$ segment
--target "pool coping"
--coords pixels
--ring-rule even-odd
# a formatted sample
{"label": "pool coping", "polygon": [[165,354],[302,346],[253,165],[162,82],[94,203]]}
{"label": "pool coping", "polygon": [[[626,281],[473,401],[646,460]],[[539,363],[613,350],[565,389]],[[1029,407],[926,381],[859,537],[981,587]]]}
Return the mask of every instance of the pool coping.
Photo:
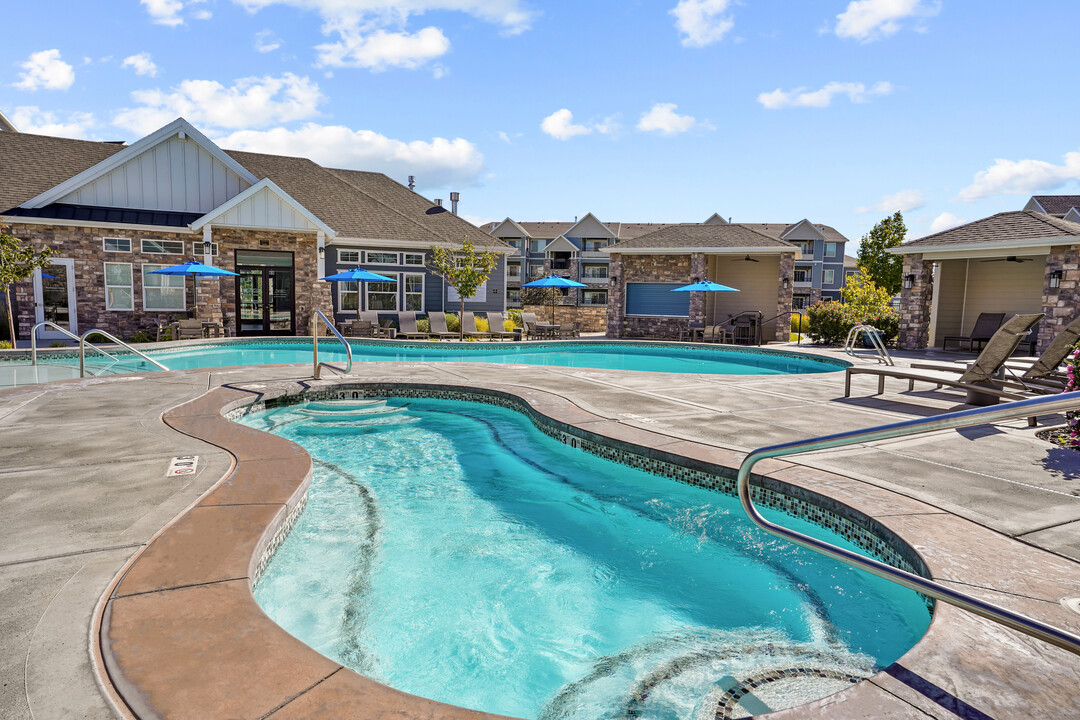
{"label": "pool coping", "polygon": [[[494,383],[484,388],[446,383],[367,381],[346,378],[323,381],[273,381],[222,386],[162,414],[169,427],[227,450],[234,458],[233,468],[187,511],[164,529],[124,568],[103,599],[93,640],[121,711],[136,717],[377,717],[390,712],[396,717],[494,718],[498,716],[451,706],[399,692],[346,669],[290,636],[260,610],[250,590],[260,568],[300,510],[311,475],[311,461],[304,450],[288,440],[230,422],[225,414],[240,408],[302,393],[340,388],[406,388],[514,398],[560,431],[652,457],[677,458],[684,464],[731,476],[745,454],[631,427],[584,410],[552,392]],[[859,481],[785,461],[771,460],[758,464],[762,479],[797,494],[833,503],[884,528],[915,550],[933,579],[962,582],[994,569],[996,586],[1013,588],[1016,594],[997,600],[1048,622],[1078,630],[1080,620],[1056,604],[1080,565],[1010,538],[916,500]],[[942,659],[960,662],[965,652],[986,651],[986,642],[1001,642],[999,629],[940,605],[924,638],[893,667],[826,699],[769,715],[776,718],[863,717],[886,701],[917,706],[918,693],[896,676],[896,667],[922,675]],[[1041,597],[1035,599],[1034,578],[1012,568],[1040,567]],[[975,562],[972,546],[983,556],[1010,558],[1005,572],[991,561]],[[1069,705],[1058,696],[1055,707]],[[1043,577],[1048,568],[1057,579]],[[1009,665],[997,669],[1007,676]]]}

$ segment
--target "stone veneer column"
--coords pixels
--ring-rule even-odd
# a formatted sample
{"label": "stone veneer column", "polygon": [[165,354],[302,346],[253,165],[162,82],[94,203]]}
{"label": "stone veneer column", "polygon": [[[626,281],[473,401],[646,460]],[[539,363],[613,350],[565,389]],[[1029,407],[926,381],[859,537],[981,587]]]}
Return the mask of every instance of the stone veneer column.
{"label": "stone veneer column", "polygon": [[[705,320],[706,292],[690,292],[689,323],[703,324]],[[703,253],[691,253],[689,284],[695,280],[707,280],[707,256]]]}
{"label": "stone veneer column", "polygon": [[776,322],[775,339],[780,342],[789,342],[791,329],[791,313],[793,301],[795,256],[793,252],[780,253],[779,264],[778,297],[777,313],[778,317]]}
{"label": "stone veneer column", "polygon": [[905,254],[902,273],[905,278],[912,275],[911,287],[902,289],[900,303],[900,320],[898,346],[906,350],[923,349],[928,346],[931,302],[933,294],[932,262],[923,260],[922,254]]}
{"label": "stone veneer column", "polygon": [[609,257],[609,279],[607,313],[607,338],[618,338],[622,336],[625,311],[625,281],[623,268],[622,255],[613,253]]}
{"label": "stone veneer column", "polygon": [[[1047,257],[1044,274],[1044,290],[1042,311],[1045,315],[1039,326],[1037,351],[1042,353],[1061,329],[1080,315],[1080,245],[1052,247]],[[1050,288],[1050,274],[1056,272],[1061,273],[1059,287]]]}

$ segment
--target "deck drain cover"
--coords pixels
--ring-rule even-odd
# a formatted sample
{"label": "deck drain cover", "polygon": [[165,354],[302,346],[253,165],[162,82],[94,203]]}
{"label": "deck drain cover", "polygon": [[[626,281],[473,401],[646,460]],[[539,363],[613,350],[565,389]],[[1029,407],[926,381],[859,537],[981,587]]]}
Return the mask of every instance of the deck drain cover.
{"label": "deck drain cover", "polygon": [[1066,609],[1080,615],[1080,597],[1069,597],[1061,599],[1061,603]]}

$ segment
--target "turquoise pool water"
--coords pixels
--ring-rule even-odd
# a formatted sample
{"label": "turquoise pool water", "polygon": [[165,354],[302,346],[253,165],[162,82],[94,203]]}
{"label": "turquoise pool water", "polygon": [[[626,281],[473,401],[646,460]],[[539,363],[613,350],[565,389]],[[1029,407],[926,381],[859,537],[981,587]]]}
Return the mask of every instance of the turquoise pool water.
{"label": "turquoise pool water", "polygon": [[[353,342],[354,362],[389,361],[441,361],[547,365],[551,366],[662,372],[719,374],[799,374],[839,371],[844,364],[787,352],[686,347],[654,343],[604,342],[550,343],[451,343]],[[312,362],[311,340],[283,340],[270,342],[234,342],[200,345],[184,349],[151,351],[151,356],[172,370],[180,369]],[[153,366],[130,355],[118,355],[121,362],[115,365],[104,359],[87,357],[88,366],[98,371],[117,372],[140,372],[156,370]],[[345,357],[344,348],[335,341],[320,342],[320,360],[343,364]],[[44,361],[71,364],[71,358]]]}
{"label": "turquoise pool water", "polygon": [[[796,705],[836,691],[896,660],[922,636],[931,616],[918,595],[772,538],[750,524],[733,497],[650,475],[570,448],[540,433],[522,414],[475,402],[397,400],[293,405],[249,415],[241,422],[288,437],[308,448],[316,468],[306,507],[260,579],[255,595],[264,610],[293,635],[350,668],[401,690],[453,704],[530,719],[713,718],[720,707],[737,705],[735,716]],[[785,515],[788,525],[847,547],[855,546],[821,527]]]}

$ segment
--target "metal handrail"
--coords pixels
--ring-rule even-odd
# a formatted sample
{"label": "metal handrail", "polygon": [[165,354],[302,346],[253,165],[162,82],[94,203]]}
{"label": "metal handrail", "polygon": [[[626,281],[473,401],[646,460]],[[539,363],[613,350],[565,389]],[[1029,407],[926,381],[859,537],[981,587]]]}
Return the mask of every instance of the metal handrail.
{"label": "metal handrail", "polygon": [[857,357],[854,349],[854,345],[860,333],[870,340],[870,344],[876,353],[878,362],[890,366],[894,366],[894,362],[883,341],[881,331],[872,326],[864,324],[854,325],[849,332],[844,344],[843,353],[853,357]]}
{"label": "metal handrail", "polygon": [[[31,365],[37,365],[37,333],[38,329],[44,326],[49,326],[76,341],[80,341],[80,337],[66,329],[50,321],[42,321],[33,326],[31,332]],[[114,361],[118,361],[116,357],[90,343],[87,344],[91,347]]]}
{"label": "metal handrail", "polygon": [[79,339],[79,357],[80,377],[85,377],[85,348],[87,344],[94,348],[93,344],[87,342],[86,338],[93,334],[101,334],[114,343],[123,347],[164,371],[168,371],[169,368],[138,350],[134,348],[110,333],[99,329],[92,329],[83,334]]}
{"label": "metal handrail", "polygon": [[756,316],[757,321],[755,325],[755,341],[756,346],[761,346],[761,328],[763,324],[762,320],[763,316],[763,312],[759,310],[753,310],[751,311],[743,311],[735,315],[730,315],[725,322],[725,324],[732,324],[733,329],[734,327],[733,321],[744,316]]}
{"label": "metal handrail", "polygon": [[[799,310],[791,310],[779,314],[770,318],[761,321],[762,325],[785,316],[792,315],[798,315],[800,318],[800,331],[802,324],[802,318],[804,317],[804,313]],[[801,331],[797,334],[798,336],[797,345],[801,345]]]}
{"label": "metal handrail", "polygon": [[881,426],[762,448],[752,451],[740,466],[737,484],[738,495],[744,509],[752,522],[767,532],[846,564],[973,613],[1074,653],[1080,655],[1080,636],[1071,633],[966,594],[925,578],[768,521],[758,511],[751,498],[750,476],[753,466],[761,460],[916,435],[930,432],[1080,409],[1080,391],[1055,396],[1016,401],[1000,406],[972,409],[930,418],[922,418]]}
{"label": "metal handrail", "polygon": [[[314,310],[311,319],[311,325],[313,337],[313,371],[314,379],[320,379],[322,366],[324,366],[346,375],[350,373],[353,363],[353,359],[351,346],[325,315],[320,310]],[[320,363],[318,357],[319,336],[318,331],[318,322],[319,318],[344,346],[346,350],[347,362],[344,370],[328,363]]]}

